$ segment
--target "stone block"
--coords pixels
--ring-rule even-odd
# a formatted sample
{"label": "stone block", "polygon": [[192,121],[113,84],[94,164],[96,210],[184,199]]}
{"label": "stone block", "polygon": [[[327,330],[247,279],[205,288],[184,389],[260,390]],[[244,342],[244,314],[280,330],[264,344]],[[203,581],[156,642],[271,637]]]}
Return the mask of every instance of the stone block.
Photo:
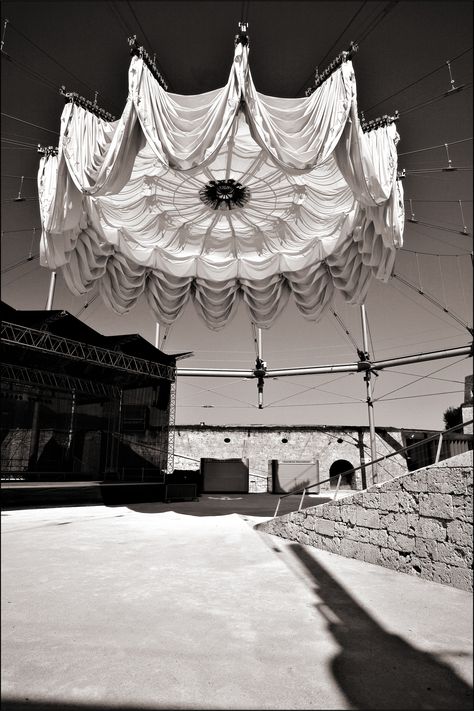
{"label": "stone block", "polygon": [[372,509],[366,510],[362,508],[358,508],[356,515],[356,525],[369,528],[380,528],[380,517],[379,512]]}
{"label": "stone block", "polygon": [[454,520],[447,523],[447,540],[453,543],[464,547],[468,547],[472,548],[473,544],[473,525],[464,521]]}
{"label": "stone block", "polygon": [[363,550],[363,560],[370,563],[378,564],[380,557],[380,550],[378,546],[369,543],[365,543]]}
{"label": "stone block", "polygon": [[368,533],[369,535],[369,543],[381,547],[387,547],[388,543],[388,535],[385,530],[369,529]]}
{"label": "stone block", "polygon": [[420,500],[419,505],[420,515],[428,517],[446,519],[453,519],[453,507],[452,496],[448,494],[439,494],[430,493],[426,494],[420,494]]}
{"label": "stone block", "polygon": [[333,536],[335,531],[335,522],[327,519],[320,518],[314,520],[314,531],[322,535],[329,536]]}
{"label": "stone block", "polygon": [[402,487],[405,491],[418,493],[422,492],[426,492],[426,479],[427,475],[425,471],[415,473],[407,475],[403,478]]}
{"label": "stone block", "polygon": [[361,502],[362,506],[368,509],[378,509],[380,505],[380,492],[365,492],[361,494]]}
{"label": "stone block", "polygon": [[472,503],[472,495],[462,496],[454,495],[452,496],[453,504],[453,519],[468,522],[472,521],[473,512]]}
{"label": "stone block", "polygon": [[451,571],[449,567],[441,563],[433,563],[432,569],[433,573],[433,581],[445,584],[451,584]]}
{"label": "stone block", "polygon": [[408,526],[406,516],[403,514],[393,513],[389,513],[380,516],[380,527],[386,530],[391,532],[408,533]]}
{"label": "stone block", "polygon": [[398,494],[395,492],[380,492],[380,511],[394,512],[398,512],[399,508],[398,498]]}
{"label": "stone block", "polygon": [[455,568],[451,570],[451,584],[455,587],[464,590],[469,591],[473,591],[473,571],[471,570],[459,568]]}
{"label": "stone block", "polygon": [[461,494],[466,494],[467,481],[463,474],[462,470],[445,468],[435,469],[429,470],[428,474],[426,491],[434,493]]}
{"label": "stone block", "polygon": [[417,494],[412,493],[405,491],[401,491],[399,494],[399,510],[408,513],[412,513],[418,510],[418,505]]}
{"label": "stone block", "polygon": [[415,530],[415,535],[423,538],[432,539],[438,541],[442,541],[446,540],[447,532],[445,526],[439,521],[428,518],[421,518]]}
{"label": "stone block", "polygon": [[345,537],[352,540],[363,542],[369,542],[369,531],[372,529],[365,528],[358,526],[353,527],[347,527]]}
{"label": "stone block", "polygon": [[357,520],[357,507],[353,505],[348,505],[341,507],[341,521],[350,523],[355,525]]}
{"label": "stone block", "polygon": [[394,550],[404,552],[409,552],[413,551],[415,543],[415,539],[413,537],[402,534],[388,534],[388,547]]}
{"label": "stone block", "polygon": [[346,536],[348,531],[348,530],[352,528],[347,523],[341,522],[335,522],[335,535],[342,538]]}
{"label": "stone block", "polygon": [[390,548],[382,548],[380,551],[379,560],[381,564],[385,566],[393,569],[398,571],[400,564],[400,557],[399,552]]}
{"label": "stone block", "polygon": [[463,567],[467,567],[465,558],[456,547],[452,543],[440,542],[437,546],[436,554],[434,557],[435,562],[443,563],[450,566]]}
{"label": "stone block", "polygon": [[425,538],[416,537],[415,540],[414,550],[415,554],[421,558],[425,559],[427,558],[431,560],[437,559],[437,541]]}

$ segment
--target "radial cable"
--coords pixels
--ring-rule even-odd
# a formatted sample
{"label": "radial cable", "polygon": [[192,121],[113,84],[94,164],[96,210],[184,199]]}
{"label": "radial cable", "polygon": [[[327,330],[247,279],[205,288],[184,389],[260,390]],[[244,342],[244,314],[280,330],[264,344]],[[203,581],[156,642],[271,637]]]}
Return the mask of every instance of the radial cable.
{"label": "radial cable", "polygon": [[[404,87],[397,91],[391,95],[381,100],[366,110],[370,111],[386,101],[391,99],[432,75],[437,72],[446,67],[446,63],[443,64]],[[453,62],[460,58],[468,52],[472,51],[472,46],[462,52],[451,60],[449,61]]]}
{"label": "radial cable", "polygon": [[392,277],[396,279],[428,300],[428,301],[448,315],[461,325],[472,335],[472,329],[463,321],[451,311],[442,305],[437,299],[399,275],[393,273]]}

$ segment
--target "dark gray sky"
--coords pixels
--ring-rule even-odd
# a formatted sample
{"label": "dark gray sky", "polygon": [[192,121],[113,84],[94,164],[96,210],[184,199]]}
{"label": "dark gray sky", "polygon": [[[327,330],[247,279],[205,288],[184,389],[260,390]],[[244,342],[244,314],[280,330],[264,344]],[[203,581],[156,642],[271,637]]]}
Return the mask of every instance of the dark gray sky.
{"label": "dark gray sky", "polygon": [[[301,96],[318,64],[320,71],[353,40],[361,44],[354,58],[359,107],[368,119],[399,109],[399,168],[407,171],[404,183],[407,217],[414,211],[417,223],[406,222],[404,250],[398,256],[395,272],[420,285],[463,321],[472,325],[472,2],[271,2],[251,0],[247,11],[250,39],[250,66],[258,91],[275,96]],[[58,90],[62,84],[92,100],[97,90],[99,105],[119,116],[126,100],[129,57],[127,36],[133,33],[155,58],[174,93],[200,93],[225,84],[232,60],[234,35],[246,4],[239,2],[174,2],[2,2],[2,21],[8,18],[2,65],[2,298],[16,308],[45,308],[50,274],[35,259],[25,262],[30,250],[37,255],[40,225],[35,181],[38,167],[37,144],[56,145],[63,102]],[[265,410],[256,410],[256,382],[188,379],[179,382],[177,421],[240,424],[366,424],[365,388],[360,375],[282,379],[265,383]],[[379,358],[448,348],[469,343],[469,334],[458,322],[394,279],[387,284],[374,283],[366,303],[374,354]],[[441,428],[443,410],[462,401],[464,376],[472,371],[472,359],[438,361],[382,373],[376,381],[376,425]],[[330,313],[318,324],[306,322],[291,302],[274,327],[264,334],[264,354],[270,368],[356,361],[355,350]],[[255,353],[249,321],[244,307],[221,333],[209,332],[190,305],[168,335],[166,350],[173,352],[192,350],[196,356],[181,365],[201,367],[253,367]],[[114,315],[97,298],[80,317],[105,334],[138,332],[153,343],[156,325],[144,301],[125,317]],[[361,342],[360,310],[337,299],[334,306],[356,341]],[[59,276],[54,305],[78,315],[86,301],[70,295]],[[443,96],[451,85],[446,61],[450,61],[454,85],[465,89]],[[447,165],[446,142],[455,171],[442,171]],[[14,201],[23,174],[22,202]],[[408,384],[429,373],[431,377]],[[470,236],[461,234],[465,225]]]}

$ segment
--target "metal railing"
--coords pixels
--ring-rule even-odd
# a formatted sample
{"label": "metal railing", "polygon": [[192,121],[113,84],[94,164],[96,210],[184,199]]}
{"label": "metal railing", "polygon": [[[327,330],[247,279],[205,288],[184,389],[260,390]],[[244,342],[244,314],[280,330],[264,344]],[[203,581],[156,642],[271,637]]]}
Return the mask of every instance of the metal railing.
{"label": "metal railing", "polygon": [[[308,490],[327,482],[338,479],[333,499],[334,501],[337,497],[342,478],[353,474],[357,471],[365,469],[373,465],[404,453],[429,442],[438,440],[437,449],[434,464],[439,462],[442,446],[444,436],[454,432],[464,427],[472,424],[474,420],[471,419],[439,433],[410,445],[403,447],[376,459],[365,463],[364,465],[346,470],[337,475],[334,475],[323,480],[307,485],[302,489],[279,496],[279,497],[273,518],[277,516],[282,498],[283,499],[293,495],[302,494],[299,505],[297,510],[300,511],[303,505],[304,499]],[[472,445],[473,435],[468,435]]]}

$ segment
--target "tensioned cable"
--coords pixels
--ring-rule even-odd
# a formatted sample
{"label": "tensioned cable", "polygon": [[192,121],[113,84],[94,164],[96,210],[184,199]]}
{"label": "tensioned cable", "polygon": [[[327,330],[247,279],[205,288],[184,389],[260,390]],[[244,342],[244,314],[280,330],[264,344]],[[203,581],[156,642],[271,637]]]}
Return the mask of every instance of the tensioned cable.
{"label": "tensioned cable", "polygon": [[[415,150],[405,152],[401,153],[397,153],[399,158],[403,156],[409,155],[422,152],[436,149],[441,148],[445,148],[446,146],[450,146],[473,140],[473,137],[467,137],[469,138],[462,139],[455,141],[450,142]],[[448,202],[447,200],[442,202]]]}
{"label": "tensioned cable", "polygon": [[349,341],[356,351],[358,353],[360,349],[357,343],[352,335],[347,328],[341,317],[331,308],[331,312],[334,316],[339,324],[342,328]]}
{"label": "tensioned cable", "polygon": [[[238,402],[242,403],[254,409],[257,409],[257,407],[251,403],[247,403],[238,398],[225,394],[215,393],[219,396]],[[201,386],[190,383],[186,383],[190,386],[200,390],[206,392],[213,394],[215,392],[211,389],[205,388]],[[202,405],[195,405],[200,407]],[[216,407],[215,405],[211,407]]]}
{"label": "tensioned cable", "polygon": [[30,39],[14,25],[10,21],[8,27],[11,28],[24,39],[28,42],[47,57],[64,71],[89,90],[93,95],[94,91],[90,86],[84,82],[72,72],[69,70],[56,59],[45,50],[38,45]]}
{"label": "tensioned cable", "polygon": [[37,124],[35,124],[19,118],[3,112],[1,112],[1,116],[12,119],[17,121],[40,129],[54,134],[58,136],[59,136],[59,132],[46,128]]}
{"label": "tensioned cable", "polygon": [[472,336],[472,329],[463,321],[450,310],[445,306],[444,306],[434,297],[425,291],[419,288],[404,278],[397,274],[393,273],[392,278],[396,279],[416,292],[428,300],[428,301],[448,315],[465,328]]}
{"label": "tensioned cable", "polygon": [[[9,281],[3,281],[2,284],[5,287],[9,286],[14,283],[15,283],[26,276],[30,276],[37,267],[33,264],[31,269],[26,270],[23,274],[19,275],[14,275],[12,279]],[[32,258],[32,260],[36,259],[38,255],[37,255]]]}
{"label": "tensioned cable", "polygon": [[[424,75],[418,79],[412,82],[408,85],[402,88],[391,95],[381,100],[366,110],[367,112],[370,111],[386,101],[391,99],[415,85],[425,79],[444,68],[446,68],[446,62],[435,69]],[[473,47],[470,47],[462,52],[451,60],[448,60],[452,63],[470,51],[472,51]]]}
{"label": "tensioned cable", "polygon": [[435,168],[429,169],[419,169],[407,170],[405,171],[406,175],[418,175],[438,173],[445,172],[468,171],[472,171],[474,166],[457,166],[452,168],[448,168],[444,167]]}
{"label": "tensioned cable", "polygon": [[96,294],[92,296],[92,298],[88,300],[78,312],[75,316],[76,318],[78,317],[87,309],[94,303],[99,296],[99,293],[96,293]]}
{"label": "tensioned cable", "polygon": [[40,254],[35,254],[30,257],[31,256],[29,256],[2,269],[1,270],[0,274],[5,274],[20,266],[21,266],[38,258]]}
{"label": "tensioned cable", "polygon": [[445,391],[434,393],[420,393],[415,395],[405,396],[393,398],[388,398],[382,402],[387,402],[399,400],[413,399],[415,398],[419,399],[425,397],[437,396],[449,394],[459,394],[465,392],[462,390],[457,390],[453,391]]}
{"label": "tensioned cable", "polygon": [[304,394],[311,391],[317,391],[328,394],[341,396],[346,398],[357,403],[364,403],[365,400],[341,393],[336,393],[332,391],[328,391],[321,386],[347,377],[353,373],[344,373],[343,375],[326,382],[321,385],[314,386],[306,388],[301,391],[285,397],[270,402],[266,407],[272,406],[284,401]]}
{"label": "tensioned cable", "polygon": [[19,139],[15,139],[3,138],[2,136],[1,141],[4,143],[14,146],[29,148],[33,148],[37,149],[38,144],[32,144],[25,141],[20,141]]}
{"label": "tensioned cable", "polygon": [[[418,109],[430,105],[451,95],[445,92],[442,94],[437,96],[430,99],[426,100],[406,109],[399,109],[399,116],[401,117]],[[472,82],[463,85],[463,89],[468,88],[472,86]]]}
{"label": "tensioned cable", "polygon": [[399,252],[406,252],[417,255],[433,256],[440,257],[461,257],[468,256],[472,253],[466,252],[460,254],[450,253],[442,253],[444,254],[428,252],[423,252],[401,248]]}
{"label": "tensioned cable", "polygon": [[3,174],[2,173],[1,178],[7,178],[22,179],[20,178],[27,179],[31,179],[36,181],[38,177],[30,176],[13,175],[7,174]]}
{"label": "tensioned cable", "polygon": [[31,227],[23,229],[7,230],[1,230],[1,236],[8,234],[19,233],[24,232],[26,233],[37,230],[40,231],[42,228],[39,226],[35,227]]}
{"label": "tensioned cable", "polygon": [[387,3],[387,6],[381,10],[381,12],[377,15],[369,26],[362,35],[357,41],[356,43],[360,46],[365,40],[387,16],[398,4],[398,0],[394,0]]}
{"label": "tensioned cable", "polygon": [[[415,380],[409,382],[396,388],[381,395],[377,398],[374,398],[374,402],[378,400],[382,400],[387,396],[395,393],[425,379],[428,376],[424,375],[416,376]],[[434,375],[458,364],[467,358],[464,357],[452,363],[448,364],[436,369],[427,375],[430,376]]]}
{"label": "tensioned cable", "polygon": [[443,231],[452,232],[450,233],[458,234],[462,236],[470,236],[469,234],[463,233],[460,229],[452,228],[438,224],[431,223],[418,219],[411,220],[409,217],[406,221],[412,224],[418,224]]}
{"label": "tensioned cable", "polygon": [[[468,203],[474,202],[472,199],[452,200],[446,200],[424,199],[418,199],[414,198],[412,199],[405,199],[404,202],[406,203],[410,201],[412,202],[431,203],[441,203],[439,204],[452,203],[459,204],[459,202]],[[467,140],[473,140],[471,139],[464,139]]]}
{"label": "tensioned cable", "polygon": [[[318,66],[323,66],[324,63],[336,46],[339,41],[355,20],[364,7],[367,3],[367,0],[364,0],[359,8],[355,13],[351,19],[346,25],[344,29],[324,56],[319,62]],[[304,83],[300,89],[298,90],[297,94],[301,93],[307,86],[309,82],[313,79],[314,74],[312,74]]]}
{"label": "tensioned cable", "polygon": [[[405,290],[400,290],[396,288],[396,284],[393,280],[389,280],[388,284],[403,296],[417,306],[417,308],[420,308],[426,311],[431,316],[436,317],[444,324],[452,326],[452,324],[446,319],[441,318],[439,315],[434,313],[421,303],[412,298]],[[440,339],[431,339],[431,341],[436,341]],[[418,293],[418,290],[415,286],[415,288]]]}
{"label": "tensioned cable", "polygon": [[148,37],[143,27],[142,26],[140,21],[130,1],[126,0],[126,4],[131,12],[149,48],[151,50],[153,46]]}
{"label": "tensioned cable", "polygon": [[122,27],[122,28],[127,36],[133,35],[133,31],[126,20],[121,14],[118,5],[120,4],[112,0],[109,3],[112,10]]}
{"label": "tensioned cable", "polygon": [[[413,373],[411,372],[401,371],[397,368],[385,368],[383,372],[387,373],[415,377],[416,377],[420,374]],[[432,375],[425,375],[424,377],[427,379],[457,384],[463,385],[464,381],[455,380],[451,379],[441,378],[432,377]]]}
{"label": "tensioned cable", "polygon": [[[445,239],[443,240],[436,236],[432,234],[426,234],[423,232],[419,232],[424,238],[436,241],[443,245],[444,246],[448,245],[453,247],[454,249],[458,249],[458,245],[453,244]],[[471,251],[466,251],[465,253],[466,255],[471,254]],[[416,223],[412,223],[410,224],[415,224],[415,228],[411,228],[416,230]],[[459,235],[462,237],[467,237],[467,235]]]}
{"label": "tensioned cable", "polygon": [[22,71],[28,76],[33,79],[37,81],[52,91],[56,94],[58,94],[58,84],[51,81],[44,76],[39,74],[25,65],[20,63],[11,56],[2,51],[2,56],[6,57],[8,61],[10,61],[12,65],[18,67]]}

